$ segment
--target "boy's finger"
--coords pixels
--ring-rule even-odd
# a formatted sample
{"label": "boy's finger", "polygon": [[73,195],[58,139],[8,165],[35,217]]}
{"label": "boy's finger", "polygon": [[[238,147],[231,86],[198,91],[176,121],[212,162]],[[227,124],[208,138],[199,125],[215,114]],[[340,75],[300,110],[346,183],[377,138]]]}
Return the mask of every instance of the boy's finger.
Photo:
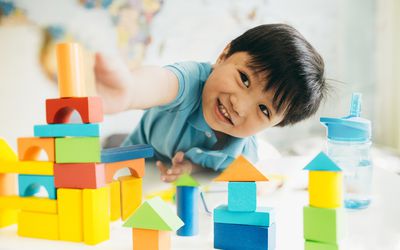
{"label": "boy's finger", "polygon": [[178,175],[182,174],[183,170],[182,167],[173,167],[169,169],[168,168],[167,173],[169,175]]}
{"label": "boy's finger", "polygon": [[159,170],[161,174],[162,175],[166,175],[167,173],[168,168],[165,166],[165,164],[160,161],[158,161],[157,160],[156,165]]}
{"label": "boy's finger", "polygon": [[167,182],[172,182],[176,180],[177,180],[180,175],[162,175],[161,178],[162,181]]}
{"label": "boy's finger", "polygon": [[175,155],[172,160],[173,165],[183,162],[184,158],[184,153],[182,151],[178,151]]}

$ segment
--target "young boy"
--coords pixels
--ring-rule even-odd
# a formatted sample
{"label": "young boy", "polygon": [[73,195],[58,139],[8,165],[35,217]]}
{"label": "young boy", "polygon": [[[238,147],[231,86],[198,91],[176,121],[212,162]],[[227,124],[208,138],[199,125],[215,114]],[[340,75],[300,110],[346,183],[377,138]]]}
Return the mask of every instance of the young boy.
{"label": "young boy", "polygon": [[[254,135],[270,127],[277,126],[281,127],[301,121],[315,114],[327,90],[324,75],[324,66],[323,59],[307,41],[292,27],[282,24],[271,24],[254,27],[229,43],[218,58],[215,64],[191,62],[178,63],[164,67],[142,67],[132,72],[127,71],[126,66],[119,66],[106,61],[101,55],[97,55],[95,69],[98,91],[103,98],[106,112],[112,113],[130,109],[142,109],[146,110],[138,126],[125,141],[123,145],[140,144],[151,144],[154,148],[157,165],[160,170],[162,180],[168,182],[174,181],[180,174],[204,168],[222,170],[241,153],[253,162],[257,162],[257,145]],[[172,164],[169,169],[166,164]]]}

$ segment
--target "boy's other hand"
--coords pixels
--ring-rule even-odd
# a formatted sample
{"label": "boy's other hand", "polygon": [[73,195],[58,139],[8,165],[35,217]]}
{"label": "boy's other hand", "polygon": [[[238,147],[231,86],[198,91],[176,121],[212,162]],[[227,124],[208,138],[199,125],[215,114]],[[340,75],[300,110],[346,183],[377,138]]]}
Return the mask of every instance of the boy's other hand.
{"label": "boy's other hand", "polygon": [[96,81],[96,87],[98,94],[102,97],[104,106],[104,112],[109,114],[114,113],[120,112],[128,109],[130,102],[130,98],[128,90],[128,86],[132,81],[132,77],[127,65],[120,60],[114,59],[107,57],[100,53],[96,53],[95,60],[94,70]]}
{"label": "boy's other hand", "polygon": [[184,158],[184,153],[180,151],[175,154],[175,155],[172,159],[172,165],[169,169],[163,162],[159,161],[155,162],[160,171],[160,177],[162,181],[167,182],[172,182],[178,179],[181,174],[186,173],[191,173],[192,171],[197,165],[191,162],[191,161]]}

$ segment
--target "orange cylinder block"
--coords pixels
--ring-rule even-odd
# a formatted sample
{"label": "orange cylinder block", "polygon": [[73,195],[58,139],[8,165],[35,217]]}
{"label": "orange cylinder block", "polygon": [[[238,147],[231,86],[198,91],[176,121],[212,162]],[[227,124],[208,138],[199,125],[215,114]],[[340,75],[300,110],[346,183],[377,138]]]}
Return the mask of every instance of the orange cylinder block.
{"label": "orange cylinder block", "polygon": [[57,45],[56,51],[57,55],[58,74],[59,94],[61,98],[72,97],[82,97],[86,96],[85,79],[85,69],[83,51],[79,44],[75,43],[61,43]]}

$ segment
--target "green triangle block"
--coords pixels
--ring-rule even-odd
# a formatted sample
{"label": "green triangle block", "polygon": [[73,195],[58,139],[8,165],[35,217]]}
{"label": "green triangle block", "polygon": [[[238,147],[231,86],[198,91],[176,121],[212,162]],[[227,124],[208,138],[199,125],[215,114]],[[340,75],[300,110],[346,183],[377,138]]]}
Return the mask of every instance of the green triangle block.
{"label": "green triangle block", "polygon": [[321,171],[342,171],[342,169],[325,154],[326,153],[321,152],[302,170]]}
{"label": "green triangle block", "polygon": [[183,174],[174,182],[175,186],[183,186],[194,187],[198,187],[200,184],[192,177],[188,174]]}
{"label": "green triangle block", "polygon": [[147,229],[165,231],[175,231],[179,229],[184,223],[182,221],[168,205],[159,197],[155,197],[155,198],[145,201],[128,219],[123,225],[125,227]]}

